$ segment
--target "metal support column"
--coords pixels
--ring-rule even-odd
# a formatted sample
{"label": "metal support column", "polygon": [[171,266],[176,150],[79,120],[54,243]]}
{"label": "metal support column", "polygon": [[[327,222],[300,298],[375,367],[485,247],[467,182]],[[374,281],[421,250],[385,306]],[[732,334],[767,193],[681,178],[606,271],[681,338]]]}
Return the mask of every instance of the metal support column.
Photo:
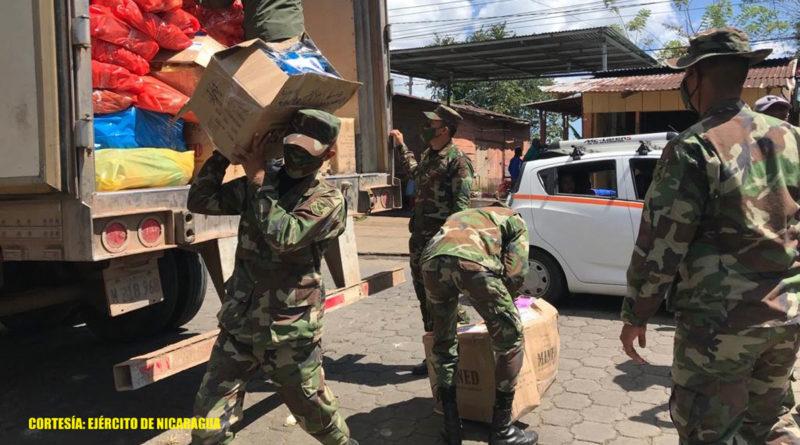
{"label": "metal support column", "polygon": [[602,46],[602,70],[607,72],[608,68],[608,45],[606,41],[603,41]]}
{"label": "metal support column", "polygon": [[541,144],[546,144],[546,115],[543,110],[539,110],[539,136]]}

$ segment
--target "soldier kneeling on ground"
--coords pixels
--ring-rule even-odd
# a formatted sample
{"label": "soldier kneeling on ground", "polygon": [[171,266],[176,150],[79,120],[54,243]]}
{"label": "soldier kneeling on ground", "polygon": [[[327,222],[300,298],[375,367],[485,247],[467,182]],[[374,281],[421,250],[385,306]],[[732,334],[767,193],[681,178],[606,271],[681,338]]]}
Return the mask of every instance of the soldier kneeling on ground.
{"label": "soldier kneeling on ground", "polygon": [[233,158],[244,166],[246,177],[222,184],[229,161],[217,152],[208,159],[189,190],[188,209],[195,213],[241,215],[234,271],[226,286],[226,293],[218,317],[221,332],[213,348],[206,372],[195,400],[194,415],[203,418],[220,418],[222,428],[217,430],[193,430],[192,444],[228,443],[234,438],[230,427],[241,418],[246,385],[260,369],[277,387],[277,392],[304,430],[324,445],[357,445],[337,408],[336,398],[325,383],[320,345],[324,304],[321,263],[328,242],[338,237],[345,230],[346,208],[341,192],[317,174],[323,162],[335,155],[333,145],[339,133],[340,120],[331,114],[316,110],[301,110],[294,116],[284,141],[284,165],[278,171],[268,170],[257,134],[250,148],[236,153]]}
{"label": "soldier kneeling on ground", "polygon": [[521,286],[528,271],[529,238],[525,222],[516,212],[499,203],[494,206],[464,210],[451,215],[423,251],[421,263],[425,289],[433,321],[434,342],[431,358],[438,385],[438,397],[442,400],[444,415],[443,437],[448,445],[461,444],[461,425],[457,409],[455,381],[458,357],[457,342],[457,307],[459,292],[466,296],[486,323],[496,357],[495,377],[496,381],[496,393],[489,445],[536,445],[538,438],[536,432],[526,432],[512,424],[511,413],[517,378],[523,363],[523,332],[519,313],[514,303],[514,296]]}

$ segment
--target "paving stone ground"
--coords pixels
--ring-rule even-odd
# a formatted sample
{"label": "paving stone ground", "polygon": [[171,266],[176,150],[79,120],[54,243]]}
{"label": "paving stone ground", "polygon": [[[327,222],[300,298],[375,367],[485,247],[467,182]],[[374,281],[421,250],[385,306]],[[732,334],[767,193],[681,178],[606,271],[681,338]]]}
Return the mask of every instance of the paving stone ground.
{"label": "paving stone ground", "polygon": [[[0,350],[4,358],[0,371],[0,444],[128,444],[175,445],[188,443],[187,431],[102,431],[98,432],[28,431],[27,418],[41,416],[190,417],[192,401],[203,374],[203,365],[138,391],[122,393],[114,392],[110,366],[126,358],[158,347],[162,343],[212,328],[219,303],[211,294],[189,331],[174,338],[126,346],[103,345],[81,326],[31,337],[19,337],[0,333]],[[639,365],[629,362],[619,346],[618,298],[599,296],[578,296],[560,308],[561,354],[557,379],[543,397],[541,405],[521,419],[522,424],[539,432],[542,445],[575,444],[678,444],[667,410],[673,325],[668,314],[659,315],[648,328],[648,347],[642,352],[651,364]],[[410,375],[410,368],[422,359],[421,324],[411,284],[407,283],[327,315],[324,339],[326,378],[336,394],[353,435],[363,444],[392,444],[431,445],[441,443],[438,438],[441,416],[432,413],[432,400],[428,380]],[[249,386],[244,418],[234,444],[309,445],[316,443],[296,425],[287,425],[288,412],[269,383],[257,380]],[[486,443],[486,425],[465,422],[465,444]],[[366,260],[373,268],[405,263],[403,258]]]}

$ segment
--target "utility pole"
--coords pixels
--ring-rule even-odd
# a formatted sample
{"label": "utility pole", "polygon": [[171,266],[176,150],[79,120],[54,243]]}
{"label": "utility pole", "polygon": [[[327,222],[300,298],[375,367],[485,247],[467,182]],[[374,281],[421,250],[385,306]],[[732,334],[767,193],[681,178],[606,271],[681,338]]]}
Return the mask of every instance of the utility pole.
{"label": "utility pole", "polygon": [[414,78],[410,76],[409,75],[407,84],[408,88],[408,95],[413,95],[413,84]]}

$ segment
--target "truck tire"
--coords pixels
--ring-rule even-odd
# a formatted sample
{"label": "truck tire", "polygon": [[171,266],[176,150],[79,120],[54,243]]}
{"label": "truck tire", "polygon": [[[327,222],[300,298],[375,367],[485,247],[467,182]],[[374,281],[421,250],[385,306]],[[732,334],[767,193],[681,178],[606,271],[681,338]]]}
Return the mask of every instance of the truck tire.
{"label": "truck tire", "polygon": [[565,299],[568,295],[568,290],[563,272],[557,261],[549,254],[543,250],[536,248],[532,248],[529,257],[529,271],[522,288],[520,291],[525,294],[544,299],[554,305]]}
{"label": "truck tire", "polygon": [[168,325],[170,329],[178,328],[192,320],[199,311],[203,303],[206,294],[208,277],[206,273],[204,263],[200,255],[192,251],[173,250],[177,270],[178,286],[178,297],[174,311]]}
{"label": "truck tire", "polygon": [[165,330],[168,326],[178,301],[178,275],[175,256],[175,250],[167,250],[158,261],[159,275],[164,299],[160,302],[116,317],[111,317],[104,311],[100,311],[94,308],[86,308],[84,315],[87,326],[95,335],[103,340],[111,342],[127,342],[158,334]]}

